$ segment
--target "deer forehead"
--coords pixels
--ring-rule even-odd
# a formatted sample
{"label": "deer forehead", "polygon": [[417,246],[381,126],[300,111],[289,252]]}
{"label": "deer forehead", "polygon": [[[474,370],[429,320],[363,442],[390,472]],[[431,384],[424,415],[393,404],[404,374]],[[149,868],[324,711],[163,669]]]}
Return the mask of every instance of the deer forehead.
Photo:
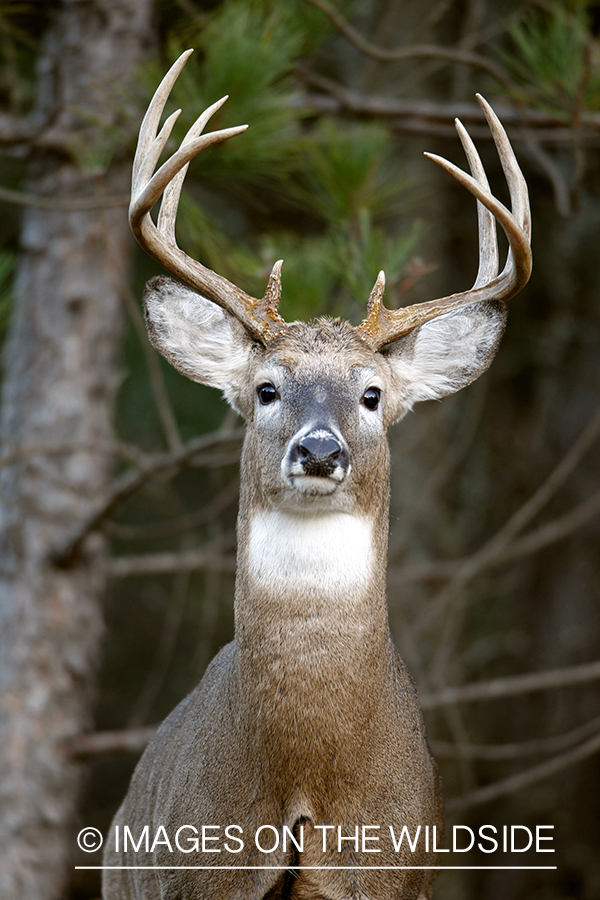
{"label": "deer forehead", "polygon": [[280,390],[298,391],[312,391],[315,399],[334,400],[344,394],[363,390],[370,386],[382,388],[384,382],[388,377],[388,368],[382,356],[368,347],[362,339],[358,338],[349,323],[322,318],[312,323],[293,323],[288,332],[274,342],[262,357],[256,360],[253,383],[255,388],[266,382],[270,382]]}
{"label": "deer forehead", "polygon": [[349,322],[325,317],[321,317],[311,322],[292,322],[283,333],[270,343],[269,348],[283,363],[293,369],[300,358],[328,358],[337,357],[348,365],[363,365],[376,354],[359,335]]}

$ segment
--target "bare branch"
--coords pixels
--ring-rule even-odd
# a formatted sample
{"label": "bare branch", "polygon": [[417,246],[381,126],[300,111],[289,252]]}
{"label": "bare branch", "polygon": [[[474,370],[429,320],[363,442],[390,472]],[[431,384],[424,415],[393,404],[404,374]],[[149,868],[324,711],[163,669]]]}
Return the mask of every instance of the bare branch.
{"label": "bare branch", "polygon": [[142,525],[133,525],[110,521],[106,525],[107,533],[122,540],[153,540],[162,539],[196,529],[214,519],[238,497],[239,489],[239,480],[235,477],[224,488],[211,498],[209,503],[199,509],[192,512],[178,517],[156,522],[152,522]]}
{"label": "bare branch", "polygon": [[90,196],[68,199],[33,194],[0,187],[0,201],[27,207],[31,207],[53,211],[75,212],[128,206],[130,199],[129,195],[122,195],[108,196],[104,195]]}
{"label": "bare branch", "polygon": [[[564,515],[548,522],[536,529],[530,531],[514,542],[496,556],[488,560],[485,571],[514,561],[523,559],[553,544],[570,536],[600,513],[600,490]],[[463,557],[455,560],[444,560],[418,565],[398,566],[389,570],[388,585],[395,587],[411,582],[452,579],[456,576],[461,567],[466,565],[471,557]]]}
{"label": "bare branch", "polygon": [[342,35],[361,52],[374,59],[386,62],[394,62],[417,58],[425,58],[443,60],[452,63],[457,63],[475,66],[491,74],[500,84],[510,85],[510,80],[504,69],[485,57],[468,50],[432,45],[415,45],[392,49],[379,47],[364,39],[360,33],[354,29],[335,7],[325,0],[304,0],[319,9],[329,18]]}
{"label": "bare branch", "polygon": [[445,802],[445,808],[448,813],[454,813],[486,803],[519,791],[541,781],[551,777],[561,771],[578,763],[600,751],[600,734],[596,734],[594,737],[575,748],[517,774],[506,778]]}
{"label": "bare branch", "polygon": [[[347,88],[332,80],[297,63],[295,71],[300,78],[326,94],[307,94],[293,101],[313,111],[329,115],[349,111],[355,114],[378,118],[385,118],[396,131],[423,133],[446,137],[455,135],[454,120],[459,118],[466,123],[473,138],[488,140],[490,136],[483,114],[472,103],[437,103],[421,100],[409,100],[364,94]],[[496,111],[503,122],[510,130],[511,140],[524,142],[530,145],[533,135],[538,143],[573,146],[574,128],[565,126],[563,121],[549,113],[534,109],[497,106]],[[585,146],[600,146],[600,115],[592,113],[583,116],[578,138]]]}
{"label": "bare branch", "polygon": [[63,546],[56,549],[52,557],[54,564],[61,567],[67,567],[73,564],[81,550],[88,535],[99,528],[108,516],[114,512],[124,501],[135,493],[151,479],[160,475],[177,472],[193,465],[230,464],[231,457],[224,458],[206,453],[202,456],[203,451],[218,450],[240,444],[245,431],[242,427],[225,434],[220,431],[194,439],[184,446],[180,452],[159,455],[135,471],[129,470],[116,480],[114,488],[93,513],[74,530],[70,538]]}
{"label": "bare branch", "polygon": [[220,555],[224,550],[232,548],[235,543],[235,536],[231,534],[223,540],[211,542],[204,547],[193,550],[178,552],[168,552],[121,556],[113,558],[108,564],[108,573],[115,578],[124,578],[138,575],[197,571],[202,570],[235,571],[235,555],[228,556]]}
{"label": "bare branch", "polygon": [[551,521],[530,532],[507,548],[498,561],[504,562],[520,559],[539,551],[552,544],[569,536],[576,530],[584,525],[600,512],[600,490],[585,501],[579,504],[566,514]]}
{"label": "bare branch", "polygon": [[[566,179],[560,167],[555,161],[543,148],[538,137],[531,128],[524,131],[526,145],[532,158],[538,165],[552,186],[556,208],[560,215],[566,218],[572,213],[571,193]],[[576,131],[572,129],[573,137]]]}
{"label": "bare branch", "polygon": [[[485,0],[468,0],[460,28],[460,37],[457,44],[457,49],[469,51],[482,42],[481,33],[485,16]],[[457,99],[467,94],[470,72],[469,68],[465,66],[455,67],[453,74],[452,95]]]}
{"label": "bare branch", "polygon": [[0,113],[0,144],[8,145],[15,144],[26,144],[35,140],[39,135],[46,123],[46,117],[41,115],[38,111],[29,116],[23,116],[17,117],[4,113]]}
{"label": "bare branch", "polygon": [[[511,543],[517,536],[552,498],[565,481],[570,476],[600,432],[600,410],[599,410],[560,462],[536,491],[479,550],[465,561],[456,572],[451,583],[441,590],[435,598],[430,601],[422,615],[413,628],[413,636],[418,635],[434,621],[456,598],[461,592],[464,598],[464,587],[479,573],[501,557]],[[451,641],[444,635],[443,652],[446,657],[451,650]]]}
{"label": "bare branch", "polygon": [[565,733],[549,737],[526,741],[502,744],[458,744],[445,741],[429,741],[434,756],[447,758],[464,757],[475,759],[493,761],[502,761],[518,759],[524,756],[554,753],[558,753],[578,743],[588,737],[600,731],[600,717],[596,717],[580,726]]}
{"label": "bare branch", "polygon": [[595,414],[572,446],[549,476],[532,496],[509,520],[494,539],[501,543],[505,543],[507,537],[511,537],[521,532],[551,499],[575,469],[584,455],[590,448],[600,433],[600,410]]}
{"label": "bare branch", "polygon": [[144,354],[156,407],[159,415],[168,447],[173,452],[181,452],[183,445],[176,419],[166,388],[157,352],[149,342],[143,316],[128,284],[123,280],[120,285],[122,300],[140,342]]}
{"label": "bare branch", "polygon": [[566,668],[548,670],[447,688],[437,693],[420,696],[420,702],[423,709],[432,709],[452,704],[494,699],[553,689],[557,689],[591,682],[600,679],[600,660],[580,665]]}
{"label": "bare branch", "polygon": [[71,455],[78,452],[85,453],[93,452],[119,456],[128,463],[137,467],[142,467],[148,464],[150,457],[138,448],[125,442],[100,440],[89,443],[76,442],[55,444],[23,444],[16,442],[5,435],[0,435],[0,440],[10,448],[0,456],[0,469],[19,463],[31,462],[38,458],[42,459],[58,456]]}
{"label": "bare branch", "polygon": [[140,728],[99,732],[81,735],[74,743],[72,750],[73,756],[84,758],[107,753],[123,751],[130,752],[141,752],[157,730],[157,725]]}
{"label": "bare branch", "polygon": [[[156,698],[164,682],[172,660],[183,620],[190,587],[191,574],[189,570],[178,568],[171,579],[171,590],[164,610],[163,619],[157,637],[153,661],[145,677],[144,682],[135,702],[127,723],[131,727],[139,727],[146,721]],[[190,549],[190,535],[186,535],[182,540],[182,551]]]}
{"label": "bare branch", "polygon": [[403,512],[399,528],[395,535],[389,555],[392,556],[403,548],[417,521],[437,491],[442,487],[466,454],[473,439],[483,411],[486,381],[480,379],[475,385],[455,433],[446,449],[441,455],[440,460],[432,469],[423,485]]}

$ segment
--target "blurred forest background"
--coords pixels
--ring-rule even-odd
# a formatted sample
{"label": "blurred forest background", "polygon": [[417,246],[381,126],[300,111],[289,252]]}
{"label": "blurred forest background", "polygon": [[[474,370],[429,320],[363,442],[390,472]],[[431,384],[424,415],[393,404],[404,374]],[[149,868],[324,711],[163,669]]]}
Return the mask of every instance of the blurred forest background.
{"label": "blurred forest background", "polygon": [[554,825],[554,856],[456,857],[455,864],[556,864],[557,871],[445,872],[434,893],[445,900],[549,900],[600,897],[600,553],[600,4],[576,0],[213,0],[6,0],[0,3],[0,320],[4,359],[0,426],[0,893],[4,900],[51,900],[99,897],[99,872],[73,870],[101,859],[77,852],[76,833],[85,825],[106,830],[151,730],[197,682],[215,651],[231,638],[240,422],[215,392],[186,381],[159,358],[147,342],[140,310],[143,283],[160,269],[137,249],[127,227],[128,182],[137,129],[149,98],[171,62],[188,46],[196,49],[178,82],[169,107],[184,109],[174,137],[181,137],[203,107],[230,93],[214,127],[250,123],[247,133],[205,153],[190,169],[179,214],[181,243],[188,253],[259,297],[274,260],[284,257],[282,313],[289,320],[328,312],[359,322],[379,268],[386,269],[388,307],[418,302],[469,288],[478,266],[475,203],[467,193],[421,155],[426,149],[465,165],[452,122],[459,115],[478,145],[495,194],[507,201],[502,172],[474,92],[482,92],[502,118],[531,188],[535,270],[528,288],[511,303],[507,333],[489,373],[457,396],[419,408],[392,431],[393,483],[389,576],[390,620],[394,638],[420,689],[431,745],[442,775],[449,824]]}

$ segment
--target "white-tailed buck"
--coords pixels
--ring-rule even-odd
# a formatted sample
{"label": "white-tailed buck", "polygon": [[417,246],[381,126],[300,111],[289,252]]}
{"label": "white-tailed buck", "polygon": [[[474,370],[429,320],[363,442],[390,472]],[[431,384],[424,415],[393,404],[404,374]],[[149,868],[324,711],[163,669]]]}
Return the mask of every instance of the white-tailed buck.
{"label": "white-tailed buck", "polygon": [[[242,456],[234,640],[218,653],[201,682],[161,726],[140,761],[106,842],[105,900],[257,900],[281,898],[316,900],[383,900],[430,897],[442,827],[442,809],[436,771],[428,751],[416,690],[390,639],[385,592],[389,488],[388,428],[420,401],[449,395],[475,380],[489,365],[504,329],[506,301],[526,284],[531,268],[528,190],[503,128],[490,107],[480,98],[509,186],[512,212],[492,196],[479,156],[461,124],[456,124],[473,175],[432,156],[478,199],[480,268],[472,290],[406,308],[388,311],[382,304],[384,278],[381,272],[369,298],[366,319],[357,327],[333,319],[286,323],[278,313],[281,263],[274,264],[264,298],[256,299],[184,254],[175,241],[175,216],[188,162],[203,148],[243,132],[245,125],[199,136],[221,101],[202,113],[176,153],[153,175],[177,113],[157,132],[164,105],[189,53],[173,65],[155,94],[142,125],[134,166],[130,224],[140,244],[191,288],[163,276],[150,280],[144,295],[151,342],[179,371],[195,381],[219,388],[248,424]],[[495,218],[511,244],[506,264],[499,275]],[[157,227],[149,212],[163,194]]]}

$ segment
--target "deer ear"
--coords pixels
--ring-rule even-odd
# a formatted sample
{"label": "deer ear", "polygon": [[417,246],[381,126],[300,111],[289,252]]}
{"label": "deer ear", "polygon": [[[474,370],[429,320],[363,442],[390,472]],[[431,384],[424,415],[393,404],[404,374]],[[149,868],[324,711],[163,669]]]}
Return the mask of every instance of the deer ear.
{"label": "deer ear", "polygon": [[488,368],[496,352],[505,327],[507,308],[503,301],[490,300],[476,303],[438,317],[421,325],[412,332],[381,351],[390,363],[396,384],[397,418],[401,417],[420,401],[440,398],[458,391],[472,382]]}
{"label": "deer ear", "polygon": [[238,320],[219,306],[185,286],[169,278],[158,276],[147,282],[144,294],[145,319],[151,343],[179,372],[194,381],[221,389],[232,406],[240,413],[239,399],[243,386],[247,383],[249,361],[258,346]]}

